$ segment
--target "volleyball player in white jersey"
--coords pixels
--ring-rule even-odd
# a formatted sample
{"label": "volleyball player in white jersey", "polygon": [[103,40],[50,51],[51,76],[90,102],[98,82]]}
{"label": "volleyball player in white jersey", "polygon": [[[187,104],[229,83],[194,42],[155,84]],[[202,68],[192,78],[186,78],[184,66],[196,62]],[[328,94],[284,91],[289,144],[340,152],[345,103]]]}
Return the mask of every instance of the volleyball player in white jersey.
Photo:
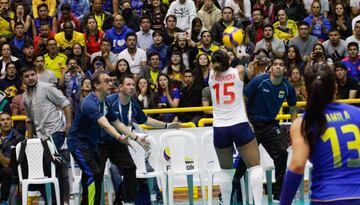
{"label": "volleyball player in white jersey", "polygon": [[254,196],[255,205],[261,204],[262,198],[262,188],[263,170],[260,165],[260,161],[258,145],[254,134],[249,124],[245,109],[245,104],[243,98],[244,75],[245,69],[240,65],[235,68],[229,67],[229,57],[225,52],[218,50],[212,54],[212,68],[210,71],[209,85],[212,97],[214,122],[213,121],[214,137],[214,144],[221,168],[221,177],[220,188],[224,205],[230,205],[233,175],[233,148],[235,143],[236,148],[245,162],[248,168],[250,180],[250,186]]}

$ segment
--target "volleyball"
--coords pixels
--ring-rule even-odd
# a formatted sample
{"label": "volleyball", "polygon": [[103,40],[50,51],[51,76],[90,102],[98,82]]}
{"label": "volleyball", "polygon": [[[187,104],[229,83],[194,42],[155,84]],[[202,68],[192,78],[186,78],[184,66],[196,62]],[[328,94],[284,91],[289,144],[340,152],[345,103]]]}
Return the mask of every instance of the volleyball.
{"label": "volleyball", "polygon": [[239,28],[231,26],[229,26],[224,30],[223,37],[223,42],[225,46],[230,47],[237,47],[237,46],[242,44],[244,36],[243,30]]}

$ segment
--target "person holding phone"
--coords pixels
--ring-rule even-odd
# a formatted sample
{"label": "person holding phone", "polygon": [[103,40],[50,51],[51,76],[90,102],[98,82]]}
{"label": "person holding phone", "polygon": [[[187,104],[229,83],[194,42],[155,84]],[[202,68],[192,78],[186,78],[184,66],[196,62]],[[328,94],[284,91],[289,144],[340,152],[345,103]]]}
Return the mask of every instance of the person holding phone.
{"label": "person holding phone", "polygon": [[326,56],[326,52],[324,46],[320,43],[319,42],[314,44],[312,51],[308,57],[306,58],[307,63],[305,67],[305,70],[310,66],[316,63],[321,64],[326,64],[331,67],[333,66],[333,62],[331,58],[327,58]]}

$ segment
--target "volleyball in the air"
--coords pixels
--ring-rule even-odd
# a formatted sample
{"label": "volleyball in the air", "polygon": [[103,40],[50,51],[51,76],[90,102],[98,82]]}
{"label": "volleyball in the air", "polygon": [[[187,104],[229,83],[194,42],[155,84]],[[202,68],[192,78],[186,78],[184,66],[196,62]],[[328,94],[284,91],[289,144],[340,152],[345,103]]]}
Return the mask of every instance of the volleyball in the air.
{"label": "volleyball in the air", "polygon": [[224,30],[223,37],[223,42],[225,46],[230,47],[236,47],[242,44],[244,36],[243,30],[239,28],[233,26],[229,26]]}

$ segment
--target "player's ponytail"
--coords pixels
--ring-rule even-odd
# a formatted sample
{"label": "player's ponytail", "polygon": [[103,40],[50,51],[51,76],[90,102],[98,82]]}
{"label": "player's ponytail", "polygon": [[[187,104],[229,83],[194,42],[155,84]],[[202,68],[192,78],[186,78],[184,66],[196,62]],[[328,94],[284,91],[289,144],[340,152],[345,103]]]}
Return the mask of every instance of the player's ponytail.
{"label": "player's ponytail", "polygon": [[305,138],[305,141],[312,147],[316,141],[318,137],[324,133],[326,129],[326,123],[325,108],[327,104],[333,102],[335,94],[336,88],[336,79],[334,71],[330,67],[323,64],[314,64],[307,69],[304,76],[306,88],[307,98],[307,103],[305,109],[305,114],[302,121],[301,130],[302,134]]}
{"label": "player's ponytail", "polygon": [[212,61],[213,65],[212,67],[215,72],[221,72],[226,71],[229,67],[229,58],[228,54],[221,50],[216,50],[212,55]]}

